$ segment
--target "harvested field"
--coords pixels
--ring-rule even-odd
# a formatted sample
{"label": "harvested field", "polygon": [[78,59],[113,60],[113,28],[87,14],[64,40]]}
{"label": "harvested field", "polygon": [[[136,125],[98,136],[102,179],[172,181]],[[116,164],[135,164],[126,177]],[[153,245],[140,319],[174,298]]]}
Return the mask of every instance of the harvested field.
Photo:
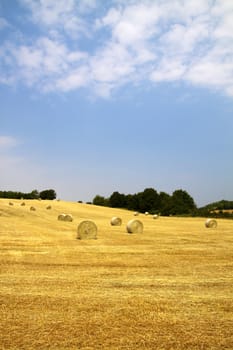
{"label": "harvested field", "polygon": [[[71,350],[83,349],[104,350],[150,349],[167,350],[233,350],[233,220],[218,219],[217,228],[205,228],[205,218],[188,218],[160,217],[158,221],[149,216],[141,215],[140,219],[143,223],[144,229],[142,234],[132,235],[125,232],[125,223],[134,218],[134,212],[85,204],[52,201],[53,210],[45,210],[51,201],[35,201],[25,200],[25,206],[21,206],[22,201],[12,200],[14,206],[9,206],[9,200],[0,199],[0,277],[1,281],[0,296],[0,350],[32,349]],[[77,225],[84,220],[93,220],[98,228],[98,240],[76,240]],[[74,217],[72,222],[57,221],[58,214],[68,212]],[[122,218],[123,226],[110,226],[109,222],[113,216]],[[35,212],[28,211],[31,205],[37,207]]]}

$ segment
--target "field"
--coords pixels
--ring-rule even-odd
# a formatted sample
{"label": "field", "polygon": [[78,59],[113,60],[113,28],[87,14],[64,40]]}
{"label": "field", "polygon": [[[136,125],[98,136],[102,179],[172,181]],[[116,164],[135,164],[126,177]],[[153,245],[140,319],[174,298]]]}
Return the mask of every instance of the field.
{"label": "field", "polygon": [[[60,201],[25,201],[26,206],[21,206],[22,200],[12,200],[14,205],[9,205],[9,200],[0,199],[0,264],[1,268],[0,309],[0,349],[15,350],[49,349],[53,350],[102,349],[116,349],[200,350],[211,349],[216,350],[233,349],[233,220],[218,219],[217,229],[205,228],[205,218],[185,218],[161,217],[155,220],[150,216],[141,215],[137,218],[143,222],[145,231],[141,234],[127,234],[125,227],[127,222],[134,217],[133,212],[78,203],[71,203]],[[98,227],[98,240],[76,240],[77,225],[84,219],[94,220]],[[56,219],[59,213],[71,213],[74,218],[73,222],[61,222]],[[122,217],[123,226],[110,226],[112,216]],[[33,212],[29,210],[31,204],[37,209]],[[45,209],[50,203],[52,210]]]}

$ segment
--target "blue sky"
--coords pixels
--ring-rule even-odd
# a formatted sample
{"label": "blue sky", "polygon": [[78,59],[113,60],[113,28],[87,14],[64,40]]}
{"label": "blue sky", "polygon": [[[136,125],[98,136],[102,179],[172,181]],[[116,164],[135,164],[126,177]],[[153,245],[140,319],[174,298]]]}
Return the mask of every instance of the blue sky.
{"label": "blue sky", "polygon": [[150,187],[170,194],[177,189],[186,190],[199,206],[223,199],[233,200],[233,2],[228,0],[113,0],[109,1],[91,0],[0,0],[0,189],[28,192],[34,189],[43,190],[49,188],[55,189],[59,198],[74,201],[91,201],[97,193],[108,198],[114,190],[124,193],[136,193]]}

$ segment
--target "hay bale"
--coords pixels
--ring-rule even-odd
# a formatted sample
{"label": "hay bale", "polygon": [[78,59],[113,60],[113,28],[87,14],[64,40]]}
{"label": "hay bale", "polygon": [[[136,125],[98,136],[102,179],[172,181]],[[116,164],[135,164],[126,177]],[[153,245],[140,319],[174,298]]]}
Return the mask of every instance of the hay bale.
{"label": "hay bale", "polygon": [[12,206],[15,204],[13,202],[9,202],[9,205]]}
{"label": "hay bale", "polygon": [[130,220],[127,224],[126,228],[128,233],[142,233],[143,231],[143,223],[139,220],[138,220],[132,219],[134,220]]}
{"label": "hay bale", "polygon": [[73,220],[73,216],[70,214],[65,214],[64,221],[68,222],[72,222]]}
{"label": "hay bale", "polygon": [[111,222],[110,222],[112,226],[121,226],[122,222],[122,219],[118,217],[112,217]]}
{"label": "hay bale", "polygon": [[26,205],[24,201],[23,203],[22,201],[21,206],[25,206]]}
{"label": "hay bale", "polygon": [[96,224],[92,221],[88,220],[84,220],[86,221],[82,221],[78,226],[77,231],[77,239],[97,239],[97,228]]}
{"label": "hay bale", "polygon": [[216,228],[217,226],[217,221],[213,219],[207,219],[205,223],[205,226],[208,228]]}
{"label": "hay bale", "polygon": [[30,207],[30,211],[36,211],[36,208],[32,206]]}
{"label": "hay bale", "polygon": [[45,208],[48,210],[52,209],[51,205],[49,205]]}
{"label": "hay bale", "polygon": [[135,213],[134,211],[134,216],[138,216],[139,214],[140,213],[136,211]]}
{"label": "hay bale", "polygon": [[158,214],[154,214],[153,217],[153,219],[158,219],[159,215]]}
{"label": "hay bale", "polygon": [[148,214],[149,216],[149,212],[145,212],[146,217]]}
{"label": "hay bale", "polygon": [[64,213],[58,215],[58,220],[60,221],[64,221],[64,219],[66,215],[67,214],[62,214]]}

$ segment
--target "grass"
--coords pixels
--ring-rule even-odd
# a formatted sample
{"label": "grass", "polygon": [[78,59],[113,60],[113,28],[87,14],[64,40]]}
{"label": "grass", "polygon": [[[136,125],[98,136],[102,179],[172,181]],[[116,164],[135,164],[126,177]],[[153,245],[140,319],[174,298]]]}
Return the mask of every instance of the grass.
{"label": "grass", "polygon": [[[204,350],[209,349],[214,350],[233,349],[233,220],[217,219],[218,225],[214,230],[205,228],[205,218],[189,218],[161,217],[157,220],[142,214],[138,217],[144,224],[144,232],[140,234],[126,234],[126,222],[134,217],[132,212],[78,203],[39,201],[24,201],[26,206],[20,206],[21,200],[11,200],[15,205],[9,206],[9,200],[0,199],[0,266],[1,271],[0,308],[0,349],[14,350],[43,349],[60,350],[95,349],[115,349]],[[98,240],[76,240],[77,227],[80,222],[88,219],[92,220],[98,225]],[[59,213],[71,213],[74,218],[74,222],[61,222],[56,219]],[[112,216],[122,217],[123,226],[110,226]],[[36,207],[35,213],[29,210],[31,204]],[[45,209],[49,204],[53,205],[51,210]]]}

